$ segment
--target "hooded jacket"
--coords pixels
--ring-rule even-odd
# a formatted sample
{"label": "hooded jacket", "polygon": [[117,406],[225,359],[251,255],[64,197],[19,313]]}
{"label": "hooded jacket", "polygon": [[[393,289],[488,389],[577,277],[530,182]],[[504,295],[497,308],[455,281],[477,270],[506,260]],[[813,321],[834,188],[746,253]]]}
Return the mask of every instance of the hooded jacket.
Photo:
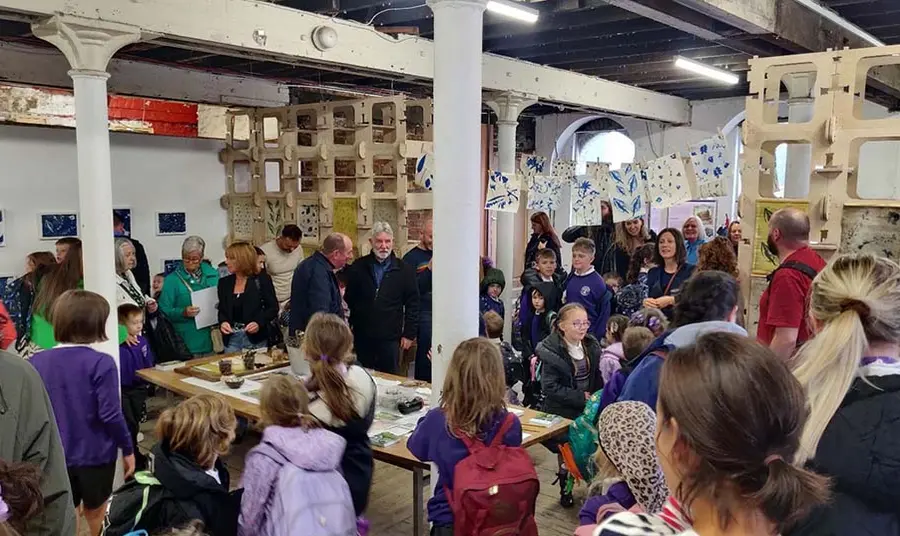
{"label": "hooded jacket", "polygon": [[230,477],[227,469],[221,460],[217,459],[215,464],[221,483],[218,482],[199,465],[185,456],[170,451],[165,442],[160,442],[151,449],[154,456],[153,473],[165,489],[175,497],[175,501],[164,502],[156,513],[155,519],[147,519],[146,526],[142,521],[141,528],[152,534],[171,527],[181,527],[197,517],[204,523],[206,533],[210,536],[235,536],[237,532],[237,523],[240,506],[240,495],[229,493]]}
{"label": "hooded jacket", "polygon": [[[567,350],[565,342],[560,332],[554,332],[538,345],[536,352],[541,362],[541,386],[544,397],[544,411],[570,419],[576,418],[583,412],[586,401],[584,392],[576,387],[575,366]],[[598,341],[590,334],[583,339],[585,358],[588,362],[588,369],[590,374],[588,392],[593,393],[603,387],[598,365],[602,350]]]}
{"label": "hooded jacket", "polygon": [[663,334],[658,338],[633,362],[627,365],[630,370],[617,401],[625,401],[632,400],[642,402],[655,409],[659,390],[659,375],[666,354],[675,349],[689,346],[704,334],[722,332],[747,336],[747,332],[739,326],[731,322],[723,321],[709,321],[685,325]]}
{"label": "hooded jacket", "polygon": [[828,504],[815,510],[804,520],[785,534],[789,536],[900,535],[900,364],[875,363],[860,368],[859,375],[828,425],[818,445],[815,457],[809,464],[810,469],[832,479],[832,499]]}
{"label": "hooded jacket", "polygon": [[[262,441],[267,443],[285,457],[294,465],[305,470],[322,472],[338,470],[347,443],[341,436],[324,429],[287,428],[278,426],[268,426],[263,433]],[[250,451],[245,461],[242,483],[244,490],[239,521],[239,535],[244,536],[263,534],[263,529],[267,524],[269,499],[281,467],[276,461],[261,453],[258,445]]]}

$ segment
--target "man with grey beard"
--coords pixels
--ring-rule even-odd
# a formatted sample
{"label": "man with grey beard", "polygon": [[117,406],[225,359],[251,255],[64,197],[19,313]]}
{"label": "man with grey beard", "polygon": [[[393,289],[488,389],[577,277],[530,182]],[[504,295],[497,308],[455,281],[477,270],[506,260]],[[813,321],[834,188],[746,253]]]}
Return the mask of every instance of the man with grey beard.
{"label": "man with grey beard", "polygon": [[344,298],[350,311],[349,323],[354,334],[354,347],[361,366],[388,373],[397,373],[400,350],[408,350],[417,337],[419,310],[419,299],[415,268],[397,257],[393,252],[394,242],[393,230],[387,222],[376,222],[373,227],[370,243],[372,248],[370,253],[354,262],[345,272],[346,288]]}

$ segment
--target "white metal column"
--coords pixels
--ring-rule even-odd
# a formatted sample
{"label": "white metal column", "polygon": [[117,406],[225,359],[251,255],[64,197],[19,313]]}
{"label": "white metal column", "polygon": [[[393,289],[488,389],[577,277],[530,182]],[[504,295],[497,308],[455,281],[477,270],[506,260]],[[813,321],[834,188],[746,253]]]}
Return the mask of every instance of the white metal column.
{"label": "white metal column", "polygon": [[[808,198],[809,192],[810,176],[812,172],[812,146],[808,144],[787,144],[786,169],[784,180],[784,198]],[[788,108],[788,119],[790,123],[804,123],[812,120],[813,108],[813,100],[811,96],[811,92],[816,79],[816,73],[804,73],[786,76],[785,81],[789,94]]]}
{"label": "white metal column", "polygon": [[99,350],[112,356],[118,367],[118,355],[115,270],[112,219],[112,197],[107,92],[107,82],[109,75],[106,71],[109,60],[121,47],[141,39],[141,31],[127,26],[65,16],[56,16],[32,26],[35,35],[53,44],[63,52],[72,68],[69,74],[73,80],[75,101],[80,235],[83,245],[84,269],[84,288],[102,295],[110,304],[111,311],[106,328],[108,341],[97,346]]}
{"label": "white metal column", "polygon": [[[526,236],[516,232],[515,224],[519,215],[527,212],[525,200],[520,205],[518,214],[503,212],[496,212],[497,223],[496,266],[504,273],[506,280],[506,288],[503,297],[505,307],[504,330],[504,339],[510,342],[512,337],[513,294],[512,290],[519,275],[514,257],[514,253],[517,235]],[[511,93],[492,95],[487,103],[498,116],[498,169],[507,175],[516,174],[516,136],[519,114],[525,108],[537,102],[533,99]]]}

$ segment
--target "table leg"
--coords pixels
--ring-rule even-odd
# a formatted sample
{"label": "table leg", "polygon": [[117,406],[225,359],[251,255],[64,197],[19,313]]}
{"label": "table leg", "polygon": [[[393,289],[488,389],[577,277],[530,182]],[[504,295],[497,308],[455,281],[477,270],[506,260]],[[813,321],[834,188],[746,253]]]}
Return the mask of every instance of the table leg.
{"label": "table leg", "polygon": [[420,468],[414,468],[412,472],[413,476],[413,518],[414,536],[423,536],[423,529],[425,525],[424,510],[424,470]]}

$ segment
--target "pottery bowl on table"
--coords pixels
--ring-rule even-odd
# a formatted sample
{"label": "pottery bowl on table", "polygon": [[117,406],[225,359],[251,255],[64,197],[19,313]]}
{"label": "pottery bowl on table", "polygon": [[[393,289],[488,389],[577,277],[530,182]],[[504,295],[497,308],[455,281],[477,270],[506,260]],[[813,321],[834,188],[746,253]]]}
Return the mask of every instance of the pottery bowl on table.
{"label": "pottery bowl on table", "polygon": [[223,381],[229,388],[233,389],[237,389],[241,387],[244,383],[244,379],[240,377],[232,375],[228,375],[223,377]]}

